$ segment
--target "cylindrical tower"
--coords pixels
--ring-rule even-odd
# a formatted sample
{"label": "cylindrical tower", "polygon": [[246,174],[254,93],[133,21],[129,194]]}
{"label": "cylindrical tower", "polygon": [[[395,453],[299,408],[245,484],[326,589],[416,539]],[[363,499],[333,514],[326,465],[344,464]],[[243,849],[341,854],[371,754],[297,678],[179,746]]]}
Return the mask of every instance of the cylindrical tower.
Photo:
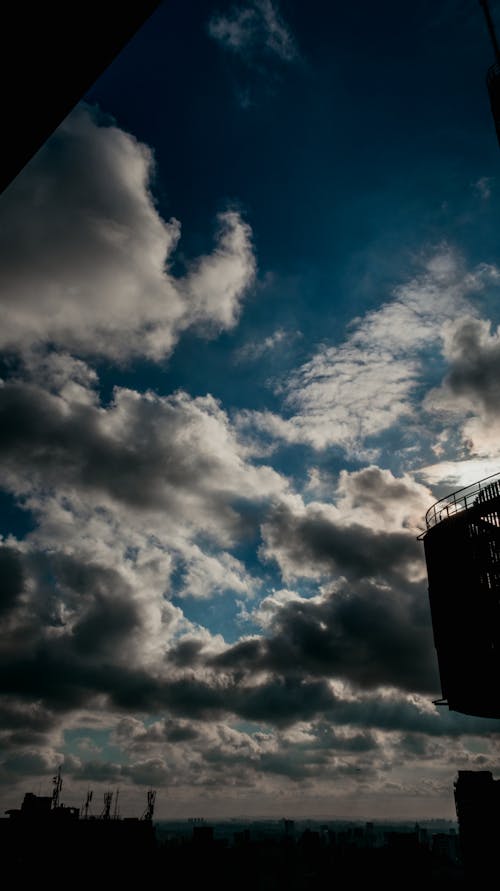
{"label": "cylindrical tower", "polygon": [[426,531],[423,535],[428,577],[430,606],[441,681],[443,701],[450,709],[475,716],[500,718],[500,473],[451,494],[432,506],[426,516]]}

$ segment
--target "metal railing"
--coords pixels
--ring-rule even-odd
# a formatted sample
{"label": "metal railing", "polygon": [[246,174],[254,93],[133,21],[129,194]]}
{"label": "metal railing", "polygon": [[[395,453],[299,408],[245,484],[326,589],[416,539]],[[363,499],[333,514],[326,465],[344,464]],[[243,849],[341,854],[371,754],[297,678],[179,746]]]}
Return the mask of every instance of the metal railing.
{"label": "metal railing", "polygon": [[500,472],[499,472],[452,493],[433,504],[426,514],[426,525],[428,529],[464,510],[474,506],[500,497]]}

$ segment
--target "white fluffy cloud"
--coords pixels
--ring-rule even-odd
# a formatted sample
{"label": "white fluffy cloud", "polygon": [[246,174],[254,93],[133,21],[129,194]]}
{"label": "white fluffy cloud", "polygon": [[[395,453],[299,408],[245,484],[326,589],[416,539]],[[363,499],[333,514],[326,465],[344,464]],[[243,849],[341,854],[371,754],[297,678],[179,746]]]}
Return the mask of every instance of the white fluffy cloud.
{"label": "white fluffy cloud", "polygon": [[482,288],[487,280],[498,280],[499,272],[491,267],[480,267],[468,274],[459,256],[446,247],[426,261],[423,272],[395,290],[392,299],[352,323],[352,332],[340,346],[324,346],[298,370],[286,386],[285,416],[268,413],[241,413],[241,423],[253,425],[274,437],[292,443],[305,443],[318,450],[337,445],[349,454],[366,460],[377,456],[377,448],[373,446],[373,438],[411,419],[415,412],[415,392],[425,378],[427,356],[439,346],[457,315],[470,314],[469,294]]}
{"label": "white fluffy cloud", "polygon": [[122,360],[141,355],[157,360],[169,354],[181,331],[192,325],[209,332],[231,328],[236,323],[244,294],[254,279],[255,266],[249,229],[237,212],[229,210],[219,215],[216,244],[213,253],[195,260],[181,279],[170,274],[169,265],[180,236],[180,223],[175,219],[165,222],[159,214],[149,188],[154,164],[150,149],[116,126],[99,121],[95,111],[83,106],[72,113],[3,196],[1,208],[0,264],[1,348],[25,351],[49,343],[73,352]]}

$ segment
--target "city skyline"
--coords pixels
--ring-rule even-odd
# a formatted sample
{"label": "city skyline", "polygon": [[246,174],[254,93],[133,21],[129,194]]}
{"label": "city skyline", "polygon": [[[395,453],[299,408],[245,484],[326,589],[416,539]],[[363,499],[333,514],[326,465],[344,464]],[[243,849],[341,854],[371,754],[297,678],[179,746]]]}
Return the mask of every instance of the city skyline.
{"label": "city skyline", "polygon": [[[500,471],[500,256],[497,233],[500,156],[484,78],[494,58],[480,4],[474,0],[356,5],[271,0],[163,3],[1,197],[0,374],[0,660],[3,682],[0,703],[0,805],[13,808],[27,790],[43,795],[60,764],[72,805],[90,788],[119,789],[123,808],[135,813],[148,787],[158,789],[157,818],[246,816],[399,819],[454,818],[453,782],[458,770],[496,770],[500,752],[500,721],[466,716],[432,705],[440,695],[421,535],[430,505],[453,490]],[[500,3],[491,2],[492,15],[500,27]]]}

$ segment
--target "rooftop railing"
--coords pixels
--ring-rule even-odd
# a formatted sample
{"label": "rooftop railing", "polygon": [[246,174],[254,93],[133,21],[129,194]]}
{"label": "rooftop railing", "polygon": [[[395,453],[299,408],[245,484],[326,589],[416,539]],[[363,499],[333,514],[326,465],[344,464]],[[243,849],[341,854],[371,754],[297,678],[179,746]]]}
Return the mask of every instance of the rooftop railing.
{"label": "rooftop railing", "polygon": [[429,529],[441,522],[461,512],[479,504],[487,502],[500,497],[500,472],[499,472],[452,493],[433,504],[426,514],[426,527]]}

